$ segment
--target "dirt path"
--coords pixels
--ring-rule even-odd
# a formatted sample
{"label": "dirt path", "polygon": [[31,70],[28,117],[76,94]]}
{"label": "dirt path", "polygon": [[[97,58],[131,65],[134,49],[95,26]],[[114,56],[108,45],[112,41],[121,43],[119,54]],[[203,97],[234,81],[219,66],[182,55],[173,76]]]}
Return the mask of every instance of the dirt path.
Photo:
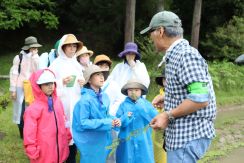
{"label": "dirt path", "polygon": [[[227,120],[226,126],[220,126],[222,127],[216,129],[217,133],[221,136],[218,143],[219,149],[221,149],[228,144],[234,144],[237,142],[244,142],[244,115],[244,104],[240,105],[237,105],[229,106],[221,108],[218,109],[217,120],[219,119],[223,120],[230,119],[234,121],[232,122]],[[233,150],[229,151],[227,155],[218,159],[217,163],[244,163],[244,147],[238,147]]]}
{"label": "dirt path", "polygon": [[242,148],[238,148],[232,151],[229,155],[229,156],[223,158],[219,160],[219,163],[244,163],[244,147],[240,147]]}
{"label": "dirt path", "polygon": [[244,104],[237,104],[233,105],[226,106],[220,107],[218,107],[218,113],[221,112],[226,112],[236,110],[242,109],[243,108],[244,110]]}

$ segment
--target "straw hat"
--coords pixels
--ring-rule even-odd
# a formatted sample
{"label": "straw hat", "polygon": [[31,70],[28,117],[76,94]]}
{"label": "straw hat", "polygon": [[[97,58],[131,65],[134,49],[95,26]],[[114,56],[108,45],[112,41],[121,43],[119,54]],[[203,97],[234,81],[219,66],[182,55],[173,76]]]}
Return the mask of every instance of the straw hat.
{"label": "straw hat", "polygon": [[90,58],[93,54],[93,51],[89,50],[88,50],[86,46],[83,46],[82,49],[81,49],[78,51],[77,52],[76,57],[80,57],[78,56],[85,54],[89,54]]}
{"label": "straw hat", "polygon": [[111,67],[112,62],[108,56],[104,54],[100,54],[102,55],[97,55],[94,60],[94,64],[96,65],[100,62],[106,62],[110,65],[108,66]]}
{"label": "straw hat", "polygon": [[106,80],[109,74],[109,71],[106,71],[100,68],[99,66],[95,65],[90,65],[84,70],[83,74],[85,79],[85,84],[87,84],[92,74],[93,75],[94,73],[101,72],[102,72],[104,76],[104,80]]}
{"label": "straw hat", "polygon": [[76,37],[74,36],[76,35],[71,34],[67,34],[62,46],[62,47],[67,44],[77,44],[77,51],[76,52],[80,50],[83,46],[83,44],[80,40],[79,42]]}
{"label": "straw hat", "polygon": [[142,95],[143,95],[147,94],[148,90],[146,86],[143,84],[142,83],[142,82],[136,79],[132,79],[130,80],[122,87],[121,92],[123,94],[127,96],[128,95],[127,90],[133,88],[137,88],[142,90]]}
{"label": "straw hat", "polygon": [[37,42],[37,38],[32,36],[30,36],[25,39],[25,44],[22,48],[22,50],[29,50],[31,48],[37,48],[43,46]]}

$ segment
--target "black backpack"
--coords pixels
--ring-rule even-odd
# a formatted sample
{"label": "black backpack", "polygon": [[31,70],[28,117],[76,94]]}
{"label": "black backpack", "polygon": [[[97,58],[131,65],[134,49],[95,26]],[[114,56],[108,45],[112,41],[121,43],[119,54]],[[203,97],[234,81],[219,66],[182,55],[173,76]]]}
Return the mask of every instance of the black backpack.
{"label": "black backpack", "polygon": [[21,67],[21,63],[23,58],[23,54],[21,53],[17,56],[19,56],[19,61],[18,72],[20,75]]}

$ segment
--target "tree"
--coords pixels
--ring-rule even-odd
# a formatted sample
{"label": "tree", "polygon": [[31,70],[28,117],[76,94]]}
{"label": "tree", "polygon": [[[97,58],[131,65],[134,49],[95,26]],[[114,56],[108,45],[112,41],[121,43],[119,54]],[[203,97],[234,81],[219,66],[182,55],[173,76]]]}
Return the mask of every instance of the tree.
{"label": "tree", "polygon": [[124,38],[125,43],[130,42],[134,42],[134,36],[135,20],[135,14],[136,0],[127,0],[126,5],[126,9],[125,26],[125,36],[124,34],[125,38]]}
{"label": "tree", "polygon": [[199,39],[200,24],[201,18],[201,12],[202,0],[195,0],[195,3],[193,15],[192,27],[191,38],[191,45],[196,48],[198,49]]}
{"label": "tree", "polygon": [[14,30],[21,27],[22,25],[23,27],[25,23],[36,23],[41,22],[49,29],[53,28],[57,28],[58,22],[58,18],[52,13],[56,4],[50,0],[17,0],[13,1],[7,0],[1,0],[0,7],[0,29],[7,30]]}
{"label": "tree", "polygon": [[159,12],[164,10],[164,0],[158,0],[157,11]]}

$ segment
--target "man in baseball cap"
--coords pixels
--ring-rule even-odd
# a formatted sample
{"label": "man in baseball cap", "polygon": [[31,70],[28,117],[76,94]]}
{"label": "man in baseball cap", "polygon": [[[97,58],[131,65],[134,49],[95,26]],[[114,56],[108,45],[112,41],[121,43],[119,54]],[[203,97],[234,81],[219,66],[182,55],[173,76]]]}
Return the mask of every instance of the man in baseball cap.
{"label": "man in baseball cap", "polygon": [[160,12],[154,15],[151,20],[149,26],[140,32],[140,34],[144,34],[152,31],[156,29],[161,26],[166,27],[180,27],[182,26],[181,21],[178,16],[174,13],[169,11],[164,11]]}
{"label": "man in baseball cap", "polygon": [[161,11],[153,16],[149,25],[149,26],[140,32],[142,34],[149,33],[151,39],[155,47],[158,52],[165,52],[165,56],[166,66],[165,71],[166,81],[165,96],[156,96],[152,102],[155,107],[160,107],[164,104],[165,111],[156,116],[151,122],[151,127],[155,129],[165,129],[165,147],[167,151],[167,163],[183,162],[182,163],[196,162],[203,157],[215,135],[213,122],[216,116],[216,101],[212,83],[211,77],[208,71],[208,65],[197,49],[189,45],[189,42],[183,38],[183,30],[180,18],[175,13],[168,11]]}

